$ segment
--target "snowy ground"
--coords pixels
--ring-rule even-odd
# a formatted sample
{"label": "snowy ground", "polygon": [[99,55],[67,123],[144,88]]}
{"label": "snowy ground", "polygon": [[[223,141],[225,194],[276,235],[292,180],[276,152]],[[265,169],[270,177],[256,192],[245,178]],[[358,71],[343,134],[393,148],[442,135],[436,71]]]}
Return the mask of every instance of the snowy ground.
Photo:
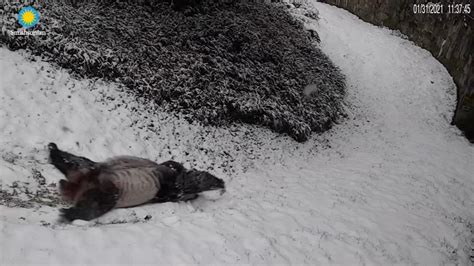
{"label": "snowy ground", "polygon": [[322,48],[347,76],[349,119],[322,135],[300,144],[262,129],[243,125],[228,129],[203,128],[167,114],[151,115],[143,106],[136,104],[114,84],[76,79],[46,63],[29,61],[26,54],[10,52],[0,47],[0,185],[2,190],[12,192],[17,183],[23,190],[17,193],[26,199],[41,186],[33,176],[39,172],[47,179],[43,186],[58,181],[61,175],[46,163],[46,144],[51,141],[68,150],[98,160],[114,155],[129,154],[161,161],[173,158],[201,169],[207,169],[226,180],[229,191],[220,198],[204,197],[190,203],[170,203],[115,210],[94,222],[66,225],[57,223],[57,207],[15,208],[0,206],[0,264],[85,263],[222,264],[226,263],[275,264],[368,264],[373,265],[402,264],[411,265],[468,264],[474,217],[474,149],[449,122],[455,101],[453,81],[443,66],[426,51],[388,30],[369,25],[347,12],[324,4],[314,3],[311,7],[320,10],[320,21],[307,20],[307,26],[320,32]]}

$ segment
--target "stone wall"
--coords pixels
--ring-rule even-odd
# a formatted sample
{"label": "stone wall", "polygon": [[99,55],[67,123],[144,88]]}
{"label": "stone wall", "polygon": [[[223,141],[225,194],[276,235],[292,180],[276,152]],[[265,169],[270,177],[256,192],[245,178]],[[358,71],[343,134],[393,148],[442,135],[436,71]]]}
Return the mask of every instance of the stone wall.
{"label": "stone wall", "polygon": [[[474,40],[473,27],[474,7],[471,3],[471,15],[459,14],[447,14],[447,3],[443,8],[444,14],[414,14],[413,7],[413,2],[426,3],[430,1],[386,0],[328,0],[321,1],[346,9],[364,20],[373,24],[399,30],[418,45],[428,50],[445,66],[452,76],[457,86],[458,103],[452,122],[461,129],[470,140],[474,142],[474,57]],[[468,4],[470,0],[458,1],[458,3]]]}

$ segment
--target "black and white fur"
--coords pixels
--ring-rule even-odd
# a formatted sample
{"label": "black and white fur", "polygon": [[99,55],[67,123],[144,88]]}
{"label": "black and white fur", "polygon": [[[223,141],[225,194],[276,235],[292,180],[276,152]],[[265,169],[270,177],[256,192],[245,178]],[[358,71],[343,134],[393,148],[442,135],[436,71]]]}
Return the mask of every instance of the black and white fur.
{"label": "black and white fur", "polygon": [[219,189],[224,193],[225,189],[224,181],[207,172],[195,170],[188,170],[181,164],[174,161],[169,161],[159,164],[146,159],[130,156],[123,156],[113,157],[103,162],[95,162],[83,157],[77,156],[59,149],[55,143],[48,144],[50,162],[65,175],[66,179],[60,180],[59,185],[60,192],[64,199],[71,201],[75,206],[60,210],[62,218],[68,221],[77,219],[90,220],[98,217],[115,208],[137,206],[145,203],[186,201],[196,198],[200,192]]}

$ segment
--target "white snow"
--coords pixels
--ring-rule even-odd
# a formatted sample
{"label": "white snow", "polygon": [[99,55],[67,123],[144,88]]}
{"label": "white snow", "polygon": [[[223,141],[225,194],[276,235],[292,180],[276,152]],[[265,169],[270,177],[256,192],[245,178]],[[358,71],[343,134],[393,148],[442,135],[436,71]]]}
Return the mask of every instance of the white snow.
{"label": "white snow", "polygon": [[[14,181],[30,183],[32,191],[36,187],[31,173],[35,168],[44,175],[48,184],[60,180],[60,174],[47,163],[46,143],[54,141],[62,148],[98,161],[119,154],[140,156],[159,161],[171,159],[187,162],[187,166],[208,170],[225,179],[228,189],[222,197],[216,199],[203,197],[193,202],[156,204],[113,211],[94,222],[77,221],[68,225],[57,223],[57,209],[44,206],[32,209],[0,206],[0,264],[143,264],[308,264],[383,265],[392,264],[415,265],[468,264],[472,236],[471,229],[474,217],[474,149],[449,122],[455,105],[454,84],[446,69],[427,52],[389,30],[372,26],[343,10],[320,3],[312,3],[308,8],[319,9],[320,21],[305,18],[307,26],[320,33],[322,49],[347,76],[347,109],[350,117],[328,132],[301,144],[263,129],[245,125],[237,125],[231,128],[204,128],[163,112],[153,116],[146,105],[137,103],[116,85],[99,81],[79,80],[46,63],[29,61],[27,53],[14,53],[0,47],[0,185],[9,191]],[[143,219],[147,214],[153,217],[147,221]]]}

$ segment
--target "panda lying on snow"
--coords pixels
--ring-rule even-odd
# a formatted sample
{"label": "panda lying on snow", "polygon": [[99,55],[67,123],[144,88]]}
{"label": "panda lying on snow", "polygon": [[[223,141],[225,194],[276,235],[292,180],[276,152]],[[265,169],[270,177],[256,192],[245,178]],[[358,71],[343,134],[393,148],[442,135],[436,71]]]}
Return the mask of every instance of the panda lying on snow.
{"label": "panda lying on snow", "polygon": [[59,150],[56,144],[50,142],[48,146],[50,154],[50,162],[65,175],[66,180],[62,179],[59,183],[59,190],[64,199],[72,202],[74,206],[70,208],[60,210],[63,220],[72,221],[76,219],[89,220],[96,218],[115,208],[137,206],[145,203],[174,202],[195,199],[200,192],[220,189],[222,194],[225,190],[224,181],[207,172],[195,170],[187,170],[181,164],[174,161],[169,161],[159,164],[146,159],[129,156],[123,156],[113,157],[103,162],[96,162]]}

